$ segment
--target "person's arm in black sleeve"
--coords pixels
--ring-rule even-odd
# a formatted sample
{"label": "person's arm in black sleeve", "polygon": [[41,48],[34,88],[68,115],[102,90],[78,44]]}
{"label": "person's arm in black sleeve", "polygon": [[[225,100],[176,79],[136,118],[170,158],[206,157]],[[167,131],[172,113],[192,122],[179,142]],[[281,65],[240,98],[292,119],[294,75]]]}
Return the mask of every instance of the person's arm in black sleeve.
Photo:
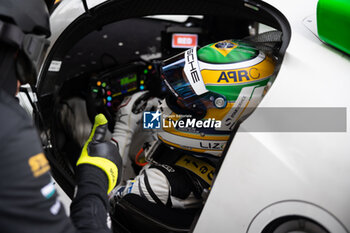
{"label": "person's arm in black sleeve", "polygon": [[[122,174],[120,169],[121,169],[122,162],[117,147],[114,143],[105,141],[105,135],[107,131],[107,121],[104,115],[100,114],[96,116],[94,125],[88,141],[84,145],[81,155],[77,163],[76,173],[77,175],[77,183],[78,185],[76,195],[71,206],[71,217],[76,227],[83,232],[109,232],[109,229],[106,227],[108,203],[108,199],[107,194],[113,189],[120,178],[117,174]],[[94,218],[94,222],[90,220]]]}
{"label": "person's arm in black sleeve", "polygon": [[107,200],[107,188],[109,184],[106,173],[102,169],[91,164],[81,164],[77,168],[78,193],[73,201],[71,218],[67,218],[62,204],[57,198],[57,193],[53,184],[49,171],[50,167],[42,151],[40,140],[32,125],[29,117],[13,98],[5,94],[0,89],[0,226],[1,232],[10,233],[48,233],[97,232],[110,232],[106,226]]}
{"label": "person's arm in black sleeve", "polygon": [[76,232],[75,228],[70,219],[66,216],[64,208],[58,199],[53,181],[49,173],[50,167],[48,162],[42,151],[42,147],[38,136],[33,126],[30,118],[13,97],[0,90],[0,226],[1,232],[12,233],[42,233],[53,232],[51,233],[65,232],[69,233]]}

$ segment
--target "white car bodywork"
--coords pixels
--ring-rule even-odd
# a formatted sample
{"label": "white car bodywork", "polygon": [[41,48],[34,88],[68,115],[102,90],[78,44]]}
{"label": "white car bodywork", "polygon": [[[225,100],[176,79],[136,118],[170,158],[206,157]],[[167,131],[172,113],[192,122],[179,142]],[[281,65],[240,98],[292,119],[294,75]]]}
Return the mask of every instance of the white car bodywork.
{"label": "white car bodywork", "polygon": [[[329,231],[337,233],[348,232],[350,228],[350,181],[349,177],[350,165],[350,143],[349,125],[346,132],[332,133],[264,133],[238,132],[235,137],[229,149],[205,206],[193,232],[242,232],[255,233],[260,232],[272,221],[280,217],[291,215],[307,217],[319,223]],[[272,87],[258,107],[350,107],[348,87],[350,86],[350,57],[345,55],[321,42],[303,23],[304,18],[316,14],[317,0],[304,1],[300,0],[290,1],[268,0],[267,2],[282,12],[287,18],[292,28],[292,38],[278,76]],[[85,12],[81,0],[63,1],[51,16],[51,27],[55,29],[51,37],[51,47],[67,26],[79,16]],[[94,7],[106,0],[88,0],[88,7]],[[254,118],[254,114],[240,126],[244,130]],[[261,119],[262,122],[271,123],[268,119]]]}
{"label": "white car bodywork", "polygon": [[[252,233],[261,232],[268,223],[280,217],[291,215],[303,216],[318,222],[331,232],[348,232],[350,228],[350,181],[349,177],[350,165],[350,140],[349,125],[346,132],[332,133],[288,133],[238,132],[233,140],[194,232],[247,232]],[[346,107],[349,116],[350,57],[343,54],[320,41],[303,23],[304,18],[316,14],[317,0],[309,1],[285,1],[271,0],[267,2],[281,11],[287,18],[291,25],[292,31],[292,37],[281,68],[277,78],[268,93],[258,107]],[[254,114],[240,126],[244,130],[254,119]],[[268,119],[260,119],[267,124],[274,124]],[[289,124],[283,119],[279,119],[282,123]]]}

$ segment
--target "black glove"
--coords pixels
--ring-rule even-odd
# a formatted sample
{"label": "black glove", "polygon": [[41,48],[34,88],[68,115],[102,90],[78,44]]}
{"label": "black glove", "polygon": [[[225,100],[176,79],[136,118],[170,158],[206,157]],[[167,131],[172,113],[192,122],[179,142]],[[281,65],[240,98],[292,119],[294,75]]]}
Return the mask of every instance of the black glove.
{"label": "black glove", "polygon": [[81,153],[80,157],[77,162],[77,166],[84,164],[89,164],[95,166],[99,168],[106,173],[108,180],[108,187],[107,194],[111,192],[116,185],[118,178],[118,174],[122,174],[122,161],[119,152],[118,147],[114,143],[109,141],[105,141],[105,137],[107,130],[107,126],[108,121],[103,114],[100,114],[95,117],[95,122],[89,138],[85,144]]}

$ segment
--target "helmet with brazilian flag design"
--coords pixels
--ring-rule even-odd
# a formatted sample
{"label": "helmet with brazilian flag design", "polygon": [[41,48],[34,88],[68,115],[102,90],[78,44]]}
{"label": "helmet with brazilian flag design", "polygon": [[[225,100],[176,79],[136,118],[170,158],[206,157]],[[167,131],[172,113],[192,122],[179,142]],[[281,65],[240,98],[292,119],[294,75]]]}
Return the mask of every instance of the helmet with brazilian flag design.
{"label": "helmet with brazilian flag design", "polygon": [[[195,47],[164,61],[162,68],[162,77],[170,93],[163,101],[160,107],[163,117],[163,128],[158,134],[159,139],[169,145],[180,149],[197,153],[205,153],[220,157],[236,123],[245,119],[251,114],[260,102],[265,94],[272,78],[275,74],[275,59],[270,55],[258,49],[246,41],[225,40],[205,46],[199,49]],[[182,120],[181,124],[175,124]]]}

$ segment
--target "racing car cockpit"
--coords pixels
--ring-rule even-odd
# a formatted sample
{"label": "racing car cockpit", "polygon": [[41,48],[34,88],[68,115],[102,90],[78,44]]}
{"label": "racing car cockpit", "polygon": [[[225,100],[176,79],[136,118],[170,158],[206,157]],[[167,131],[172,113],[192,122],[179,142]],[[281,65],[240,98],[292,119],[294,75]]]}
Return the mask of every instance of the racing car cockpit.
{"label": "racing car cockpit", "polygon": [[[290,39],[290,27],[284,16],[278,11],[262,1],[228,1],[224,0],[216,1],[193,0],[189,1],[152,0],[146,1],[129,0],[121,1],[98,1],[64,0],[57,4],[51,15],[51,21],[53,32],[49,51],[44,61],[35,90],[37,101],[34,105],[34,116],[36,124],[40,130],[43,145],[52,168],[53,177],[66,193],[72,198],[74,189],[74,168],[84,142],[87,138],[95,115],[102,112],[109,121],[109,128],[112,133],[117,112],[124,98],[138,92],[147,91],[147,95],[161,99],[167,95],[167,89],[161,77],[160,67],[163,61],[194,46],[202,46],[222,40],[231,39],[244,39],[256,44],[259,49],[270,52],[276,60],[275,74],[277,74]],[[129,196],[113,207],[112,216],[115,232],[188,232],[194,229],[197,219],[200,215],[201,208],[193,210],[174,210],[147,203],[139,204],[143,200]],[[231,134],[219,164],[224,161],[225,154],[238,128],[239,123]],[[130,165],[130,177],[141,169],[131,160]],[[274,82],[271,78],[269,86]]]}

